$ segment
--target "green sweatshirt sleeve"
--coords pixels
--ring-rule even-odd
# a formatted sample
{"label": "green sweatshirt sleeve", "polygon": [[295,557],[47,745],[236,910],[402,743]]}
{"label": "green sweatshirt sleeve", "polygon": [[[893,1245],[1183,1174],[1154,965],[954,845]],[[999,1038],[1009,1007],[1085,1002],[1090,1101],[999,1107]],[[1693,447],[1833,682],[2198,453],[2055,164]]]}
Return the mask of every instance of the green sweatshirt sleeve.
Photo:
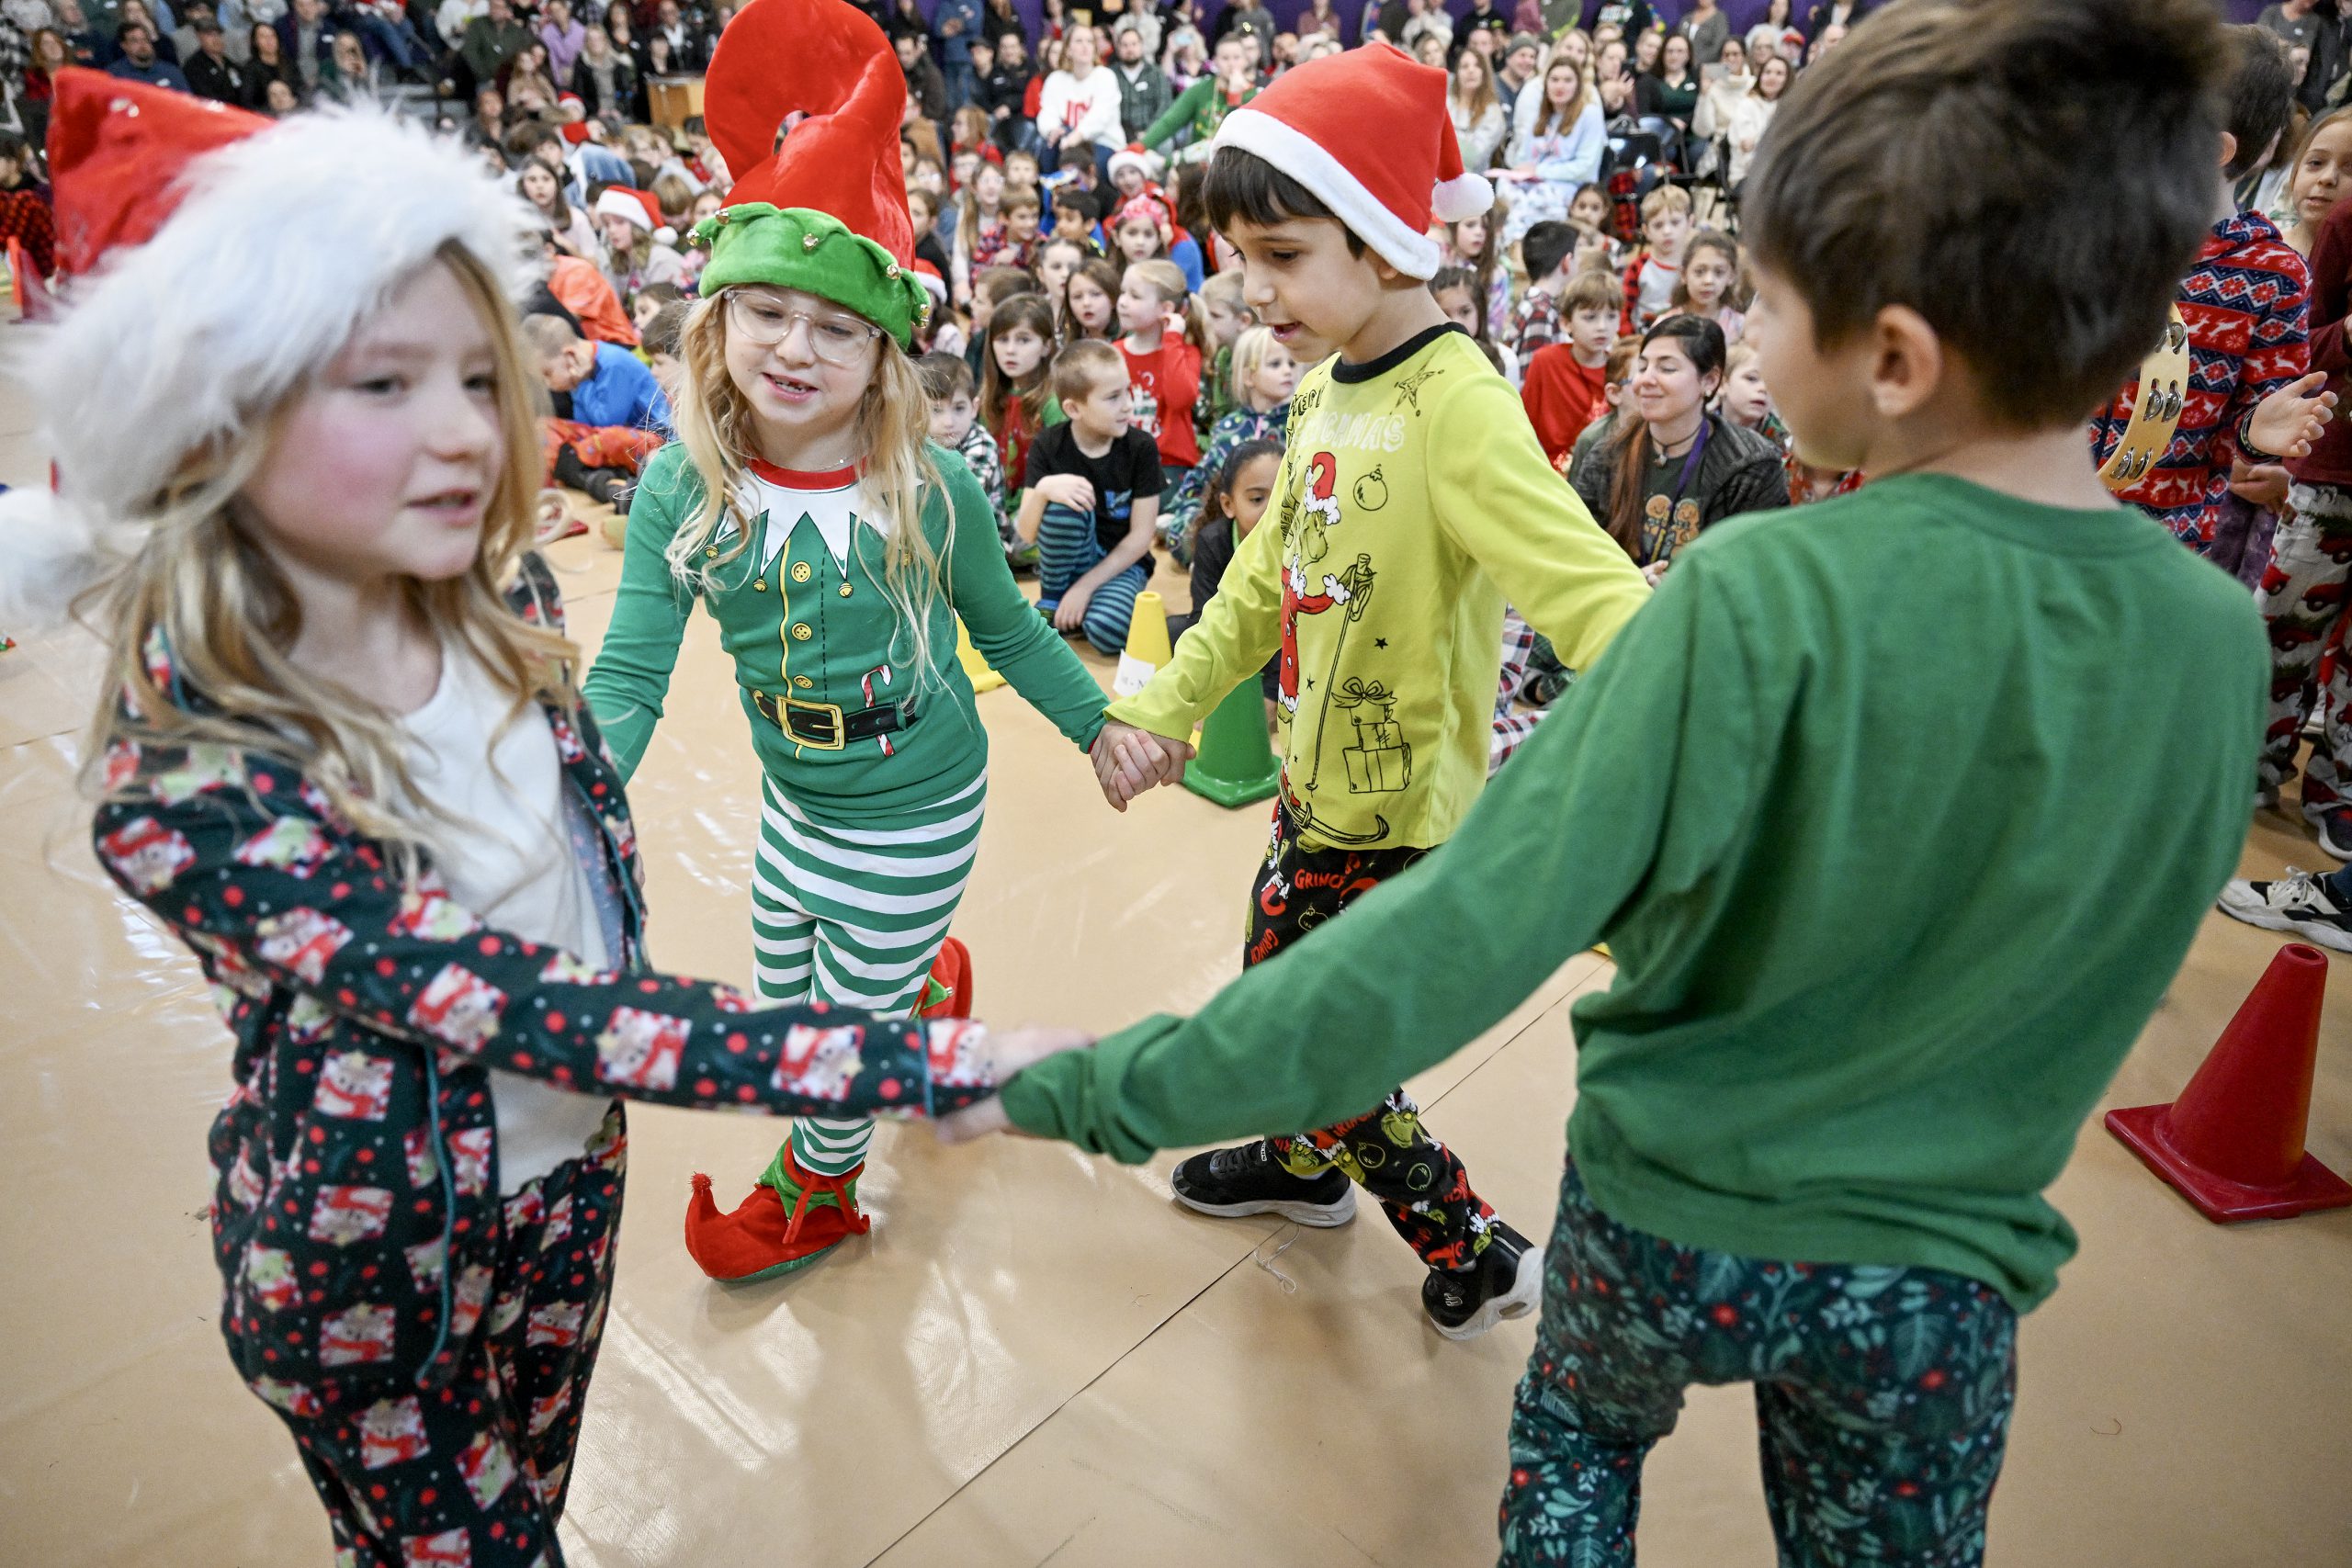
{"label": "green sweatshirt sleeve", "polygon": [[1145,148],[1155,152],[1189,124],[1216,89],[1214,76],[1204,76],[1190,86],[1157,118],[1148,127],[1138,140]]}
{"label": "green sweatshirt sleeve", "polygon": [[[1261,670],[1281,643],[1281,531],[1269,517],[1240,542],[1216,594],[1198,621],[1176,644],[1171,660],[1139,693],[1112,704],[1108,716],[1169,739],[1190,741],[1194,727],[1239,682]],[[1275,494],[1286,494],[1287,473],[1277,475]]]}
{"label": "green sweatshirt sleeve", "polygon": [[982,657],[1027,701],[1080,749],[1091,746],[1103,722],[1106,696],[1069,647],[1020,592],[1008,565],[986,492],[959,457],[934,447],[933,455],[944,477],[952,511],[949,598]]}
{"label": "green sweatshirt sleeve", "polygon": [[1563,665],[1587,671],[1650,595],[1642,573],[1546,460],[1515,393],[1500,378],[1484,378],[1440,402],[1429,445],[1430,491],[1440,527],[1481,567],[1533,630],[1550,638]]}
{"label": "green sweatshirt sleeve", "polygon": [[1685,895],[1741,835],[1769,750],[1751,694],[1751,663],[1728,614],[1709,613],[1704,567],[1696,559],[1679,567],[1651,605],[1498,775],[1450,842],[1291,949],[1242,973],[1193,1019],[1158,1015],[1082,1051],[1048,1058],[1002,1089],[1006,1112],[1018,1127],[1136,1164],[1156,1150],[1314,1128],[1354,1114],[1490,1028],[1571,955],[1605,935],[1635,901]]}
{"label": "green sweatshirt sleeve", "polygon": [[663,711],[663,705],[695,595],[676,581],[663,554],[681,522],[697,502],[699,489],[683,446],[673,444],[647,463],[628,522],[622,574],[607,631],[582,690],[625,784],[633,773]]}

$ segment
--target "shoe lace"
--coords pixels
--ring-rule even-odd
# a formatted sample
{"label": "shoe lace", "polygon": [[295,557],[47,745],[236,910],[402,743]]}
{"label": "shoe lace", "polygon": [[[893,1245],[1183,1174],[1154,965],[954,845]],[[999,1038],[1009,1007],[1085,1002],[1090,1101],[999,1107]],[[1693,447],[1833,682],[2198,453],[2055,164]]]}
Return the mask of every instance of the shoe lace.
{"label": "shoe lace", "polygon": [[1209,1171],[1212,1177],[1220,1179],[1244,1175],[1271,1162],[1273,1157],[1272,1145],[1261,1139],[1250,1144],[1216,1151],[1210,1156]]}
{"label": "shoe lace", "polygon": [[2322,913],[2338,913],[2335,901],[2328,897],[2319,876],[2290,865],[2278,879],[2270,886],[2268,902],[2275,908],[2290,908],[2296,906],[2316,906]]}
{"label": "shoe lace", "polygon": [[846,1187],[844,1179],[796,1168],[794,1175],[799,1180],[801,1189],[791,1211],[784,1240],[788,1245],[797,1240],[813,1197],[820,1193],[830,1193],[844,1214],[851,1235],[864,1235],[870,1229],[870,1220],[865,1216]]}

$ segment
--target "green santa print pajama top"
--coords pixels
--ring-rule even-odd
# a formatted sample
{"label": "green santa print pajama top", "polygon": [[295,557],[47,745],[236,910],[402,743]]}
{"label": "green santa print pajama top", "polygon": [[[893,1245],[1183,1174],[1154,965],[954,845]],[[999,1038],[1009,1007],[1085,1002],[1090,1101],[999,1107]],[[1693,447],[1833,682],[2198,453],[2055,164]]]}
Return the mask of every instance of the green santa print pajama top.
{"label": "green santa print pajama top", "polygon": [[[944,594],[926,609],[928,668],[917,667],[913,632],[886,586],[886,536],[852,468],[815,475],[753,464],[736,505],[704,554],[715,585],[703,590],[677,581],[664,555],[675,533],[701,505],[702,482],[682,446],[673,444],[647,464],[628,519],[623,573],[609,629],[583,689],[625,779],[634,773],[656,725],[695,597],[717,619],[763,775],[752,907],[757,993],[776,1000],[820,1000],[887,1013],[915,1011],[968,877],[985,807],[987,739],[956,649],[957,615],[989,664],[1080,749],[1091,745],[1102,722],[1105,696],[1074,654],[1023,598],[1008,570],[987,495],[956,455],[930,446],[945,493],[926,489],[921,525],[942,564]],[[790,1151],[804,1170],[839,1178],[864,1161],[873,1131],[870,1121],[803,1118],[792,1129]]]}

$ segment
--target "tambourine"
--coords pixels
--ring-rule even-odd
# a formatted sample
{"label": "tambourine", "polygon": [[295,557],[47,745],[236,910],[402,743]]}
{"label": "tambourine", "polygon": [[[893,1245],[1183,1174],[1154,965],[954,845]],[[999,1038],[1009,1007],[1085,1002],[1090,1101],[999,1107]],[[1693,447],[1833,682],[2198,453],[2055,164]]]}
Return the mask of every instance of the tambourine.
{"label": "tambourine", "polygon": [[2134,485],[2161,460],[2172,443],[2183,409],[2191,370],[2188,330],[2176,305],[2172,309],[2160,343],[2140,367],[2134,408],[2116,449],[2098,472],[2109,491],[2121,492]]}

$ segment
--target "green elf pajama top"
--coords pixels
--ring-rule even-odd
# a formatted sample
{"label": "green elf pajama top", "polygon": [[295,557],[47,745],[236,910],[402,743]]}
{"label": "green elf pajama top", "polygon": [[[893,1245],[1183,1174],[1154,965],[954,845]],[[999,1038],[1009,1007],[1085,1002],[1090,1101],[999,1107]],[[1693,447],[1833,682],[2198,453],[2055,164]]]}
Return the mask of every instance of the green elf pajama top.
{"label": "green elf pajama top", "polygon": [[[987,740],[969,681],[956,656],[957,615],[989,663],[1081,749],[1102,727],[1105,697],[1074,654],[1021,594],[1007,567],[988,497],[959,457],[933,445],[927,449],[944,483],[925,498],[923,533],[943,565],[944,591],[927,609],[929,668],[917,666],[915,642],[886,586],[887,548],[852,469],[813,476],[752,464],[734,513],[703,553],[717,586],[698,592],[676,582],[664,554],[677,528],[701,503],[701,481],[682,446],[673,445],[648,464],[628,523],[623,577],[609,630],[584,689],[625,778],[634,772],[656,723],[694,600],[699,596],[718,621],[764,776],[752,879],[755,987],[763,998],[859,1007],[888,1015],[915,1011],[970,873],[985,805]],[[800,1118],[789,1146],[800,1170],[853,1180],[871,1141],[869,1120]],[[782,1192],[797,1192],[781,1154],[763,1179]],[[738,554],[737,517],[752,536]]]}

